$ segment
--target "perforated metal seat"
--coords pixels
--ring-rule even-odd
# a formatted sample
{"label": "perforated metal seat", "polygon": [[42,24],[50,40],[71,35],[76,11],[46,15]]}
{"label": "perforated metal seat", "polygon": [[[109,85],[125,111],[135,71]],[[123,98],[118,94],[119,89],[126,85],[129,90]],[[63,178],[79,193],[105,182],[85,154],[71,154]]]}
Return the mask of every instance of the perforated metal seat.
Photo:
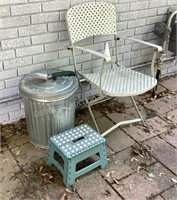
{"label": "perforated metal seat", "polygon": [[[104,72],[102,79],[102,89],[104,94],[114,97],[133,96],[138,95],[144,93],[153,88],[156,86],[157,82],[154,78],[138,72],[128,69],[124,67],[121,67],[107,71]],[[88,74],[81,73],[86,79],[98,87],[99,87],[100,83],[100,73],[96,73]]]}
{"label": "perforated metal seat", "polygon": [[[72,52],[76,74],[79,82],[79,76],[80,74],[87,80],[92,84],[96,85],[100,92],[101,97],[106,95],[114,97],[122,97],[127,96],[131,97],[137,112],[140,118],[124,121],[118,123],[107,131],[102,134],[104,136],[119,126],[131,123],[142,121],[145,126],[144,121],[133,98],[133,96],[141,94],[146,92],[150,90],[156,86],[157,81],[154,77],[154,64],[156,59],[157,53],[162,51],[162,47],[151,43],[142,41],[138,39],[130,38],[123,38],[126,39],[136,41],[154,48],[151,65],[151,72],[152,76],[149,76],[124,67],[120,66],[118,62],[118,49],[117,51],[119,37],[116,28],[116,11],[115,6],[109,3],[95,2],[90,2],[75,6],[69,9],[66,16],[67,22],[70,41],[71,45],[67,48],[72,50]],[[110,70],[106,69],[106,64],[111,62],[111,57],[108,43],[109,42],[105,41],[105,49],[104,53],[97,52],[91,49],[83,48],[85,47],[76,46],[76,43],[89,37],[93,36],[99,36],[102,35],[110,35],[114,36],[115,43],[116,61],[116,68],[112,66]],[[103,59],[102,66],[100,72],[94,73],[85,73],[77,68],[77,65],[75,55],[75,48],[84,51],[82,52],[87,52],[97,56]],[[100,132],[90,106],[91,104],[87,99],[81,84],[80,82],[80,86],[83,93],[90,112],[98,132]]]}

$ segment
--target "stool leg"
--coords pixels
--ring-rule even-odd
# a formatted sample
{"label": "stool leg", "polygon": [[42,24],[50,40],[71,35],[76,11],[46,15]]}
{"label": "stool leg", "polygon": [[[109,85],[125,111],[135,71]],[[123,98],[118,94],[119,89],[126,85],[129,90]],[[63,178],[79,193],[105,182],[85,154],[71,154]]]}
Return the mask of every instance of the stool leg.
{"label": "stool leg", "polygon": [[76,172],[72,169],[74,169],[72,165],[71,159],[69,159],[66,163],[65,161],[64,168],[64,172],[63,181],[67,187],[69,187],[74,183],[75,179],[74,175],[75,173]]}
{"label": "stool leg", "polygon": [[105,144],[104,142],[101,146],[100,157],[101,164],[101,168],[105,168],[107,165],[107,157]]}
{"label": "stool leg", "polygon": [[52,164],[54,153],[54,149],[52,145],[50,145],[50,149],[48,154],[47,163],[48,166],[51,166]]}

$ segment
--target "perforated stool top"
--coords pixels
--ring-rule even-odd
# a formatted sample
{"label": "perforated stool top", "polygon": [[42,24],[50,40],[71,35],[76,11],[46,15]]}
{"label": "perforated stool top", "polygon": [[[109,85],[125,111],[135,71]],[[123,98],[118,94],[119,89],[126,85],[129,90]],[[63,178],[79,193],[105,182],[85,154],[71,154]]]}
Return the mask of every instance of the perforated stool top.
{"label": "perforated stool top", "polygon": [[85,124],[79,126],[64,132],[59,134],[52,137],[51,136],[51,140],[57,147],[61,148],[60,149],[66,157],[71,158],[97,145],[105,142],[105,139],[94,130],[92,128]]}

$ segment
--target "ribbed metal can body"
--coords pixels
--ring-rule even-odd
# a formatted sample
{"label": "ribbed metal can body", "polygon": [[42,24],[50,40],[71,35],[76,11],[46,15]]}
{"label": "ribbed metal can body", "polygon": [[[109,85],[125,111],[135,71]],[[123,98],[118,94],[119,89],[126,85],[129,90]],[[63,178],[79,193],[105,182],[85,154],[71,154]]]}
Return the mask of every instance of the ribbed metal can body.
{"label": "ribbed metal can body", "polygon": [[75,119],[75,105],[73,105],[75,101],[75,94],[73,94],[68,98],[63,100],[52,102],[42,102],[31,99],[27,97],[24,97],[26,119],[30,142],[34,144],[36,146],[42,148],[48,148],[51,135],[52,136],[58,134],[64,131],[74,127]]}
{"label": "ribbed metal can body", "polygon": [[58,134],[74,127],[75,117],[75,94],[78,87],[78,82],[76,77],[60,77],[55,80],[44,80],[29,76],[25,76],[20,80],[19,87],[20,92],[22,95],[24,100],[26,121],[30,141],[36,146],[42,148],[48,148],[51,135],[52,136]]}

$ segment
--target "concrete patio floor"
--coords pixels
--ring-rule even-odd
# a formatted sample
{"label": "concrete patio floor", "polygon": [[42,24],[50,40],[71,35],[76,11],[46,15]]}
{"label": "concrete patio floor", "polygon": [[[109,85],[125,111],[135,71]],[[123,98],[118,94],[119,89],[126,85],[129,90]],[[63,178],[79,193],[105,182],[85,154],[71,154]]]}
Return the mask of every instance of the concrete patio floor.
{"label": "concrete patio floor", "polygon": [[[128,200],[164,200],[177,200],[177,92],[177,76],[171,76],[160,81],[162,86],[158,86],[158,98],[152,101],[148,101],[148,94],[136,98],[139,103],[139,107],[145,118],[148,129],[146,129],[140,124],[134,124],[130,126],[124,126],[115,130],[106,137],[108,163],[108,167],[105,169],[98,168],[78,178],[73,185],[73,186],[67,189],[63,184],[62,177],[55,167],[49,168],[45,165],[45,161],[47,154],[47,150],[40,149],[29,143],[25,123],[22,119],[20,123],[10,124],[2,127],[2,135],[4,139],[0,154],[0,199],[5,200],[67,200],[65,199],[77,200],[81,199],[86,200],[119,200],[123,199]],[[121,119],[130,119],[135,113],[131,101],[127,98],[122,98],[95,107],[94,109],[101,132],[105,130]],[[93,126],[92,122],[87,111],[77,112],[76,119],[76,124],[87,123]]]}

